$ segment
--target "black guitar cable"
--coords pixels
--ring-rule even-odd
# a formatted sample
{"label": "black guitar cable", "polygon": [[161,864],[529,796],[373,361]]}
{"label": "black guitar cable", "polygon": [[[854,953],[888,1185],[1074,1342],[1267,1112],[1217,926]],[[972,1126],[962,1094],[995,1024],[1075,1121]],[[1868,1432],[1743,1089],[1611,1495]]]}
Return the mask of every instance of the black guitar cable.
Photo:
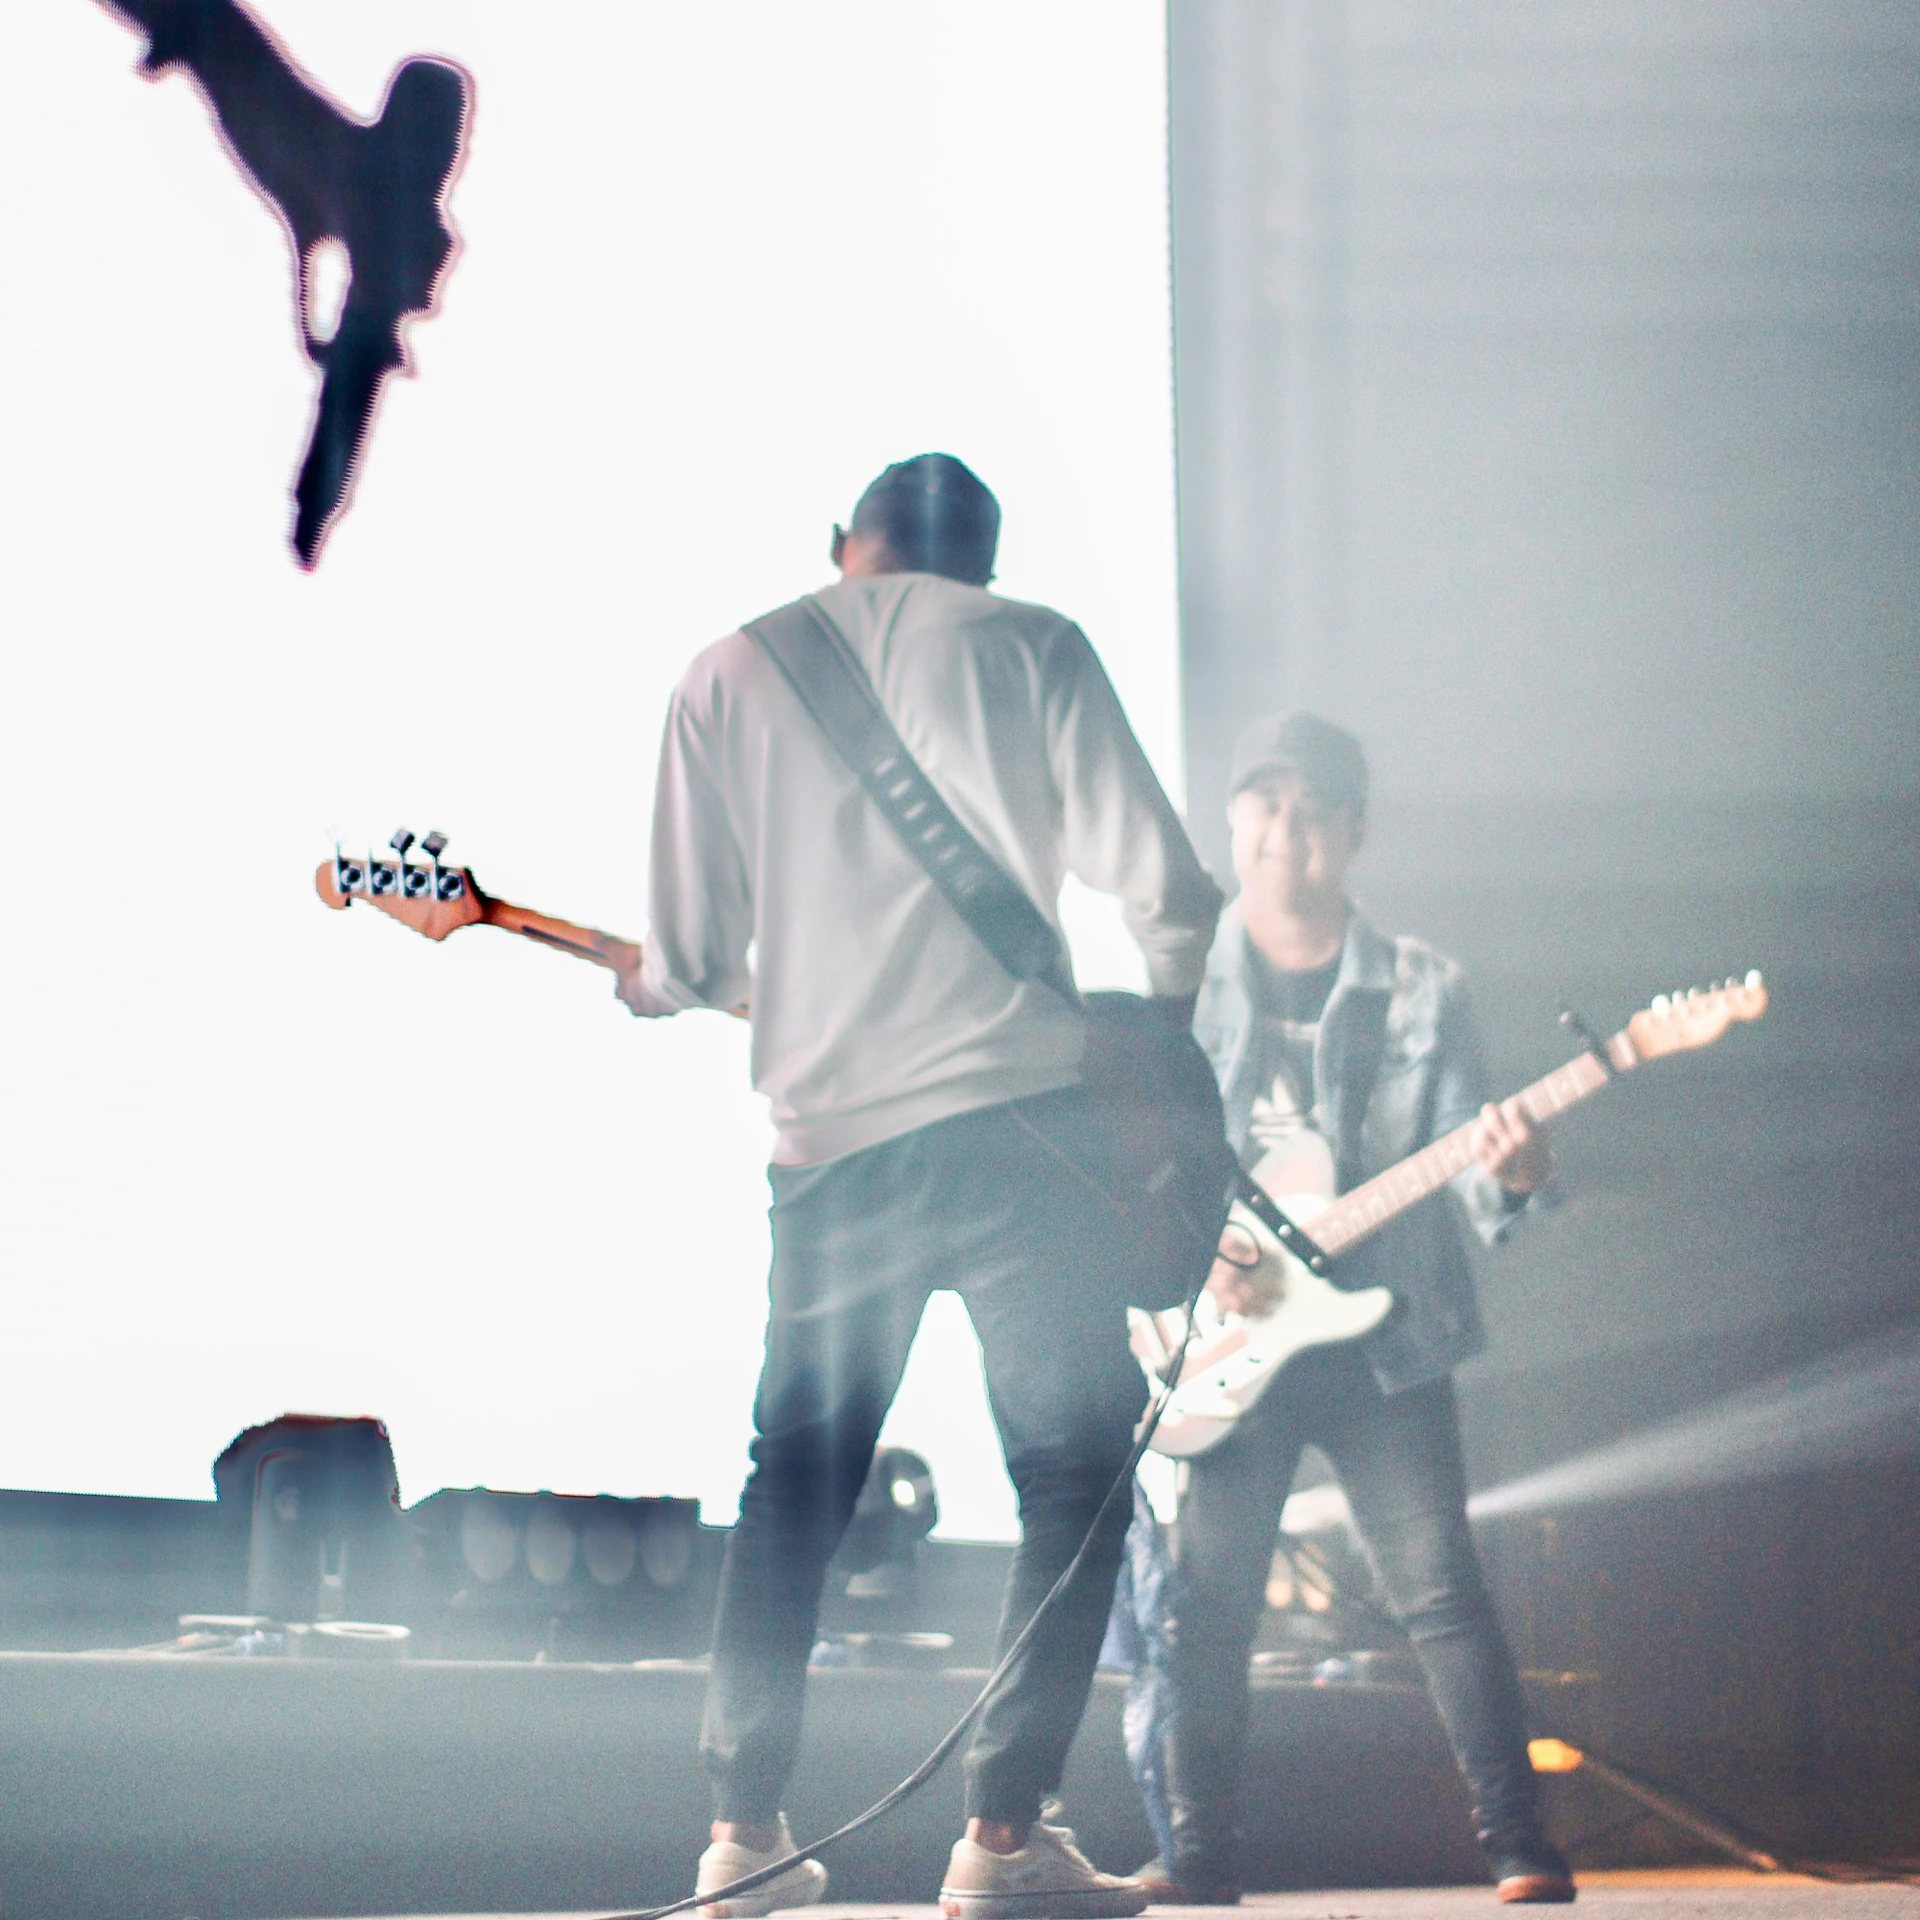
{"label": "black guitar cable", "polygon": [[1204,1282],[1188,1298],[1184,1307],[1184,1331],[1179,1349],[1168,1362],[1162,1388],[1149,1405],[1127,1459],[1113,1481],[1071,1560],[988,1676],[978,1695],[917,1768],[873,1805],[824,1837],[724,1886],[657,1907],[604,1916],[604,1920],[664,1920],[697,1907],[723,1903],[766,1884],[809,1858],[817,1857],[884,1817],[936,1776],[1033,1640],[1043,1619],[1078,1575],[1104,1522],[1122,1496],[1131,1502],[1133,1478],[1180,1378],[1193,1336],[1195,1311]]}

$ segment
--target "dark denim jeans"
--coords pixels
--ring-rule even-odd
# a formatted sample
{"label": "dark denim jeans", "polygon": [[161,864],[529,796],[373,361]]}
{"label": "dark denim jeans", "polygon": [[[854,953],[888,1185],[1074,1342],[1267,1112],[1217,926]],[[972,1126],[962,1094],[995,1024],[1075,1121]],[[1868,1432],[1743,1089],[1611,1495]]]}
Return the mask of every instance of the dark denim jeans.
{"label": "dark denim jeans", "polygon": [[1527,1753],[1524,1710],[1512,1658],[1483,1579],[1466,1518],[1466,1488],[1451,1379],[1384,1396],[1357,1347],[1313,1351],[1292,1363],[1226,1441],[1192,1461],[1176,1534],[1184,1601],[1174,1626],[1175,1713],[1168,1751],[1176,1878],[1189,1885],[1223,1884],[1238,1879],[1239,1793],[1248,1706],[1248,1658],[1262,1606],[1279,1517],[1304,1444],[1318,1444],[1334,1465],[1385,1594],[1410,1635],[1490,1847],[1519,1852],[1539,1840],[1538,1791]]}
{"label": "dark denim jeans", "polygon": [[1175,1853],[1166,1780],[1167,1741],[1177,1701],[1171,1672],[1172,1632],[1180,1581],[1164,1535],[1140,1482],[1135,1480],[1133,1510],[1101,1664],[1126,1670],[1131,1675],[1122,1717],[1123,1738],[1129,1765],[1162,1861],[1171,1861]]}
{"label": "dark denim jeans", "polygon": [[[822,1165],[774,1169],[772,1308],[755,1416],[754,1463],[723,1568],[711,1679],[701,1740],[718,1819],[763,1823],[774,1816],[799,1746],[806,1668],[826,1566],[846,1529],[929,1293],[947,1287],[961,1293],[982,1346],[991,1405],[1023,1523],[999,1629],[1004,1649],[1072,1558],[1126,1457],[1146,1397],[1112,1279],[1111,1231],[1098,1195],[1036,1136],[1093,1165],[1085,1096],[1072,1089],[960,1115]],[[1082,1570],[978,1725],[966,1761],[968,1814],[1025,1826],[1057,1784],[1086,1702],[1131,1510],[1117,1499]]]}

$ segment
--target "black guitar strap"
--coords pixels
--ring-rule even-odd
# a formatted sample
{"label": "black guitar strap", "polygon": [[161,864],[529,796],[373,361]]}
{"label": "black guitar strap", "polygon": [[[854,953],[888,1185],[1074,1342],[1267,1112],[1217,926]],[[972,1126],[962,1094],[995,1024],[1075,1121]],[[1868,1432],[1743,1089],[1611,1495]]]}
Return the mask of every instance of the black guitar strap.
{"label": "black guitar strap", "polygon": [[1335,1119],[1338,1148],[1337,1189],[1343,1194],[1363,1181],[1362,1138],[1366,1116],[1382,1062],[1390,993],[1371,990],[1354,994],[1351,1001],[1352,1043]]}
{"label": "black guitar strap", "polygon": [[[1106,1126],[1105,1174],[1096,1172],[1030,1121],[1020,1120],[1038,1144],[1099,1195],[1120,1225],[1117,1277],[1127,1300],[1157,1309],[1197,1295],[1210,1266],[1234,1166],[1212,1069],[1190,1034],[1153,1012],[1139,996],[1113,993],[1079,996],[1058,934],[1030,897],[958,820],[899,737],[855,654],[819,605],[807,597],[743,628],[777,668],[910,852],[980,941],[1013,979],[1041,981],[1090,1018],[1082,1080]],[[1304,1258],[1319,1254],[1302,1236],[1289,1242]],[[1275,1209],[1288,1234],[1299,1232]]]}
{"label": "black guitar strap", "polygon": [[1029,896],[958,819],[903,743],[846,639],[810,595],[747,624],[743,629],[781,672],[817,725],[938,889],[1011,977],[1045,982],[1075,1005],[1080,1005],[1057,933]]}

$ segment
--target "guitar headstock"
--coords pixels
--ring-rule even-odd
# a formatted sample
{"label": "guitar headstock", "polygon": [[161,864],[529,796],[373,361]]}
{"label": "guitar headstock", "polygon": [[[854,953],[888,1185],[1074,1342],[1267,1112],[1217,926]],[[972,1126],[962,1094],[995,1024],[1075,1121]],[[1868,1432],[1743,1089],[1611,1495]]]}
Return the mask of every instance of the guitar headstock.
{"label": "guitar headstock", "polygon": [[1739,980],[1731,979],[1716,987],[1697,988],[1655,997],[1649,1008],[1633,1015],[1626,1029],[1639,1060],[1649,1060],[1666,1054],[1706,1046],[1721,1037],[1733,1023],[1760,1019],[1767,1007],[1768,995],[1761,973],[1755,969]]}
{"label": "guitar headstock", "polygon": [[416,841],[403,827],[392,836],[387,851],[358,857],[336,850],[334,859],[320,863],[315,876],[316,889],[324,905],[341,911],[357,900],[373,905],[427,938],[438,941],[485,918],[485,898],[466,869],[441,863],[448,838],[435,830],[417,844],[427,861],[407,858]]}

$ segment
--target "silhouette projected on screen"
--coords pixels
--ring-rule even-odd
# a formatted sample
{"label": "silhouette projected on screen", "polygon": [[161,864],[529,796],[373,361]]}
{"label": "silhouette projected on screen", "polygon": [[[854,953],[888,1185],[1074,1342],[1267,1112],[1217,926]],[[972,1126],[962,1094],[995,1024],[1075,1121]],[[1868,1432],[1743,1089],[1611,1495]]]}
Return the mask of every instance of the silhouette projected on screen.
{"label": "silhouette projected on screen", "polygon": [[[387,374],[408,364],[400,327],[406,314],[429,312],[458,241],[444,214],[445,193],[462,157],[470,91],[468,76],[448,61],[418,58],[404,62],[391,79],[380,116],[368,126],[344,113],[298,70],[256,21],[233,0],[105,0],[109,7],[146,31],[150,44],[141,66],[151,76],[182,66],[200,83],[240,168],[279,212],[290,233],[296,254],[297,316],[306,351],[323,375],[310,443],[295,485],[294,549],[303,567],[312,568],[330,528],[344,506]],[[330,239],[345,248],[351,275],[336,329],[328,339],[316,331],[314,272],[317,248]]]}

